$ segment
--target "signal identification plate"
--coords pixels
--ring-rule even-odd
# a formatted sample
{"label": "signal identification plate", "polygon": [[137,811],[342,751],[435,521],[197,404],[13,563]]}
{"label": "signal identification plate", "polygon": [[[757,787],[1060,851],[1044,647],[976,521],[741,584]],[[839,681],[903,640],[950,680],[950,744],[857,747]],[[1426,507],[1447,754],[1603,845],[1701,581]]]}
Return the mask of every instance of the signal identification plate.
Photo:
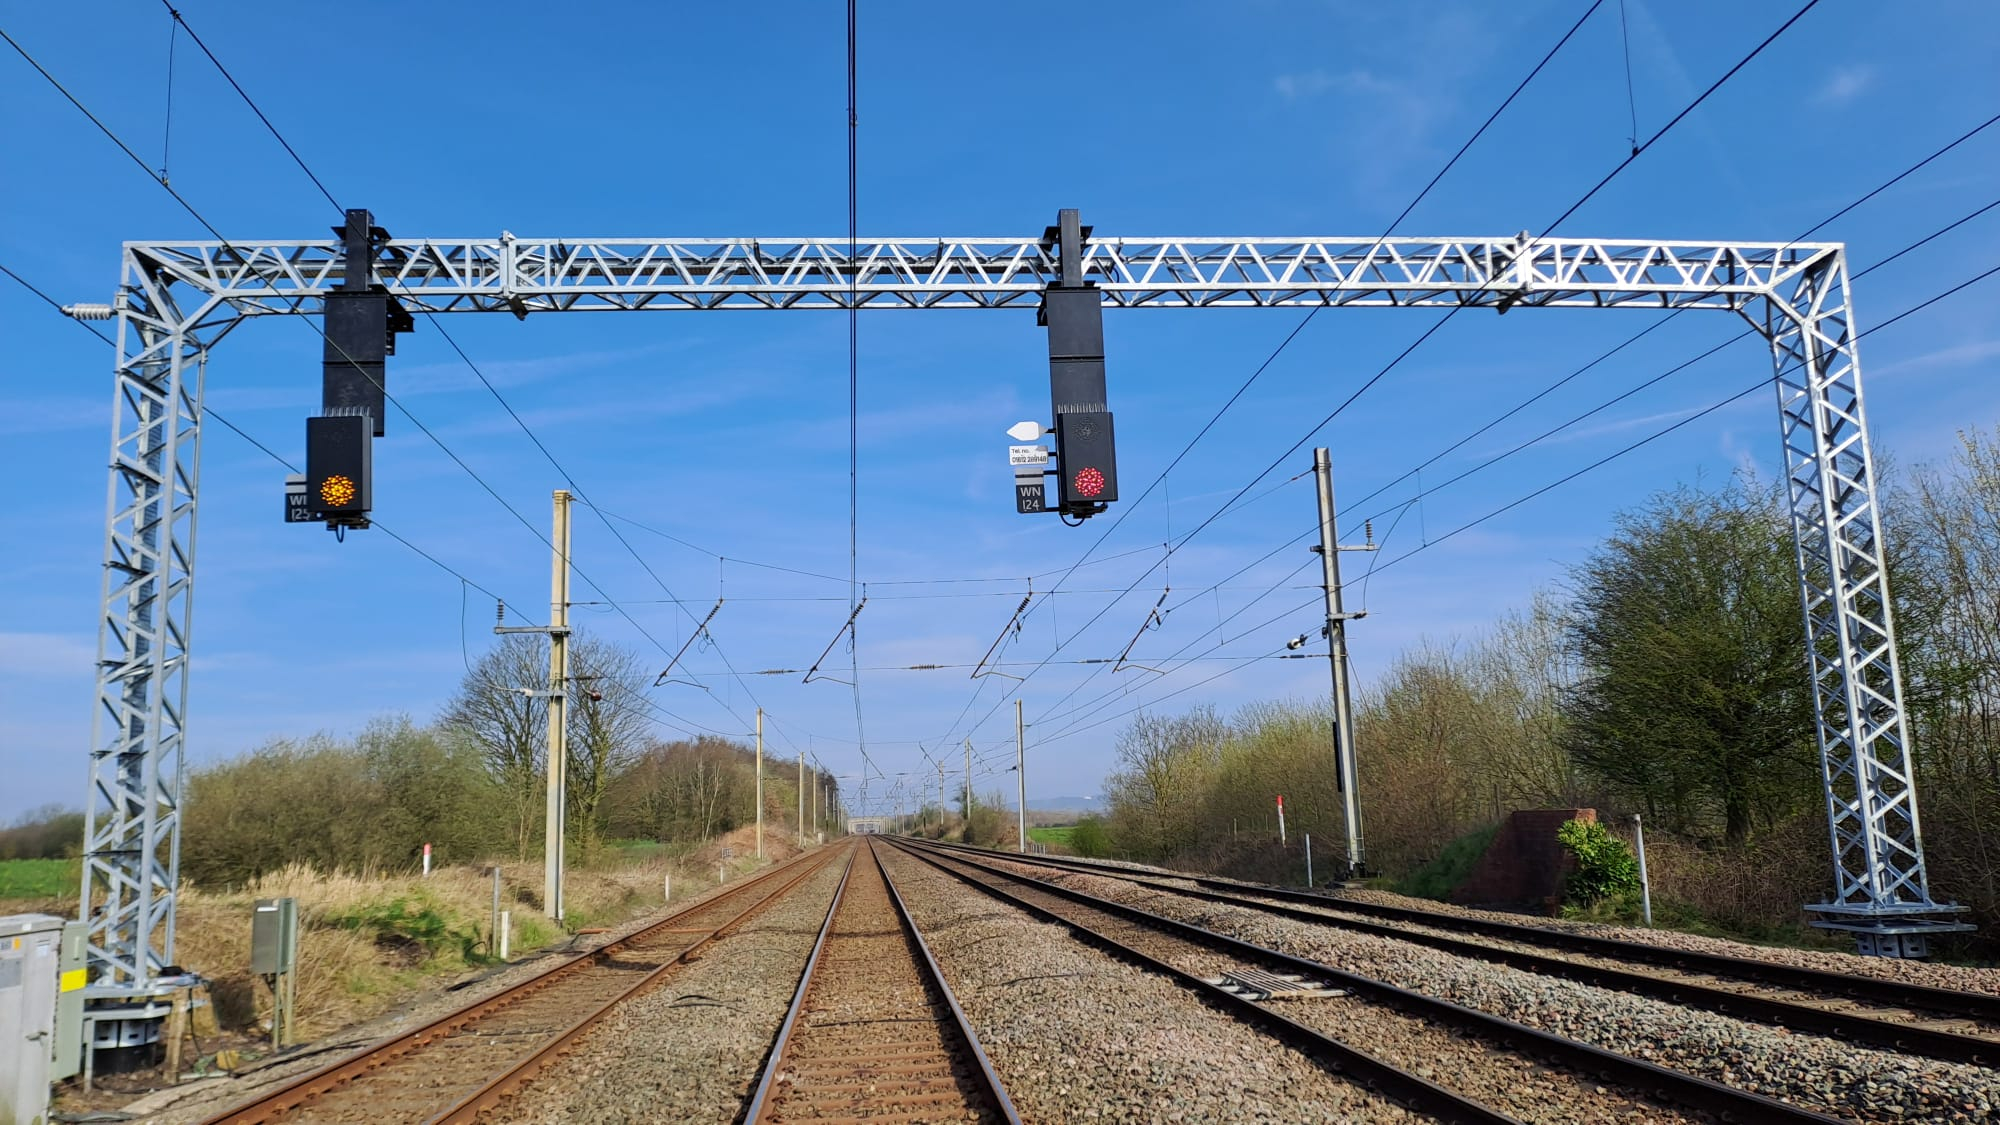
{"label": "signal identification plate", "polygon": [[1026,514],[1046,511],[1044,484],[1039,480],[1030,482],[1017,478],[1016,489],[1017,513]]}
{"label": "signal identification plate", "polygon": [[302,474],[287,474],[285,481],[286,502],[285,513],[285,522],[316,522],[316,517],[309,507],[306,486],[306,477]]}

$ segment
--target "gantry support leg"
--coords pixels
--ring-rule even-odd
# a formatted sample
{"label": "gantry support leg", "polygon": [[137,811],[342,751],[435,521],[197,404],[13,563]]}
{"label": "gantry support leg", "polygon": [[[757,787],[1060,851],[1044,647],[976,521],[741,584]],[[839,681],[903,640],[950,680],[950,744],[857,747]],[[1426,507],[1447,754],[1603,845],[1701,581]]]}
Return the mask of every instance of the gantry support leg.
{"label": "gantry support leg", "polygon": [[1763,332],[1772,344],[1783,436],[1786,480],[1797,553],[1823,783],[1834,861],[1835,895],[1806,909],[1821,915],[1815,926],[1854,932],[1861,953],[1897,957],[1926,957],[1929,935],[1973,928],[1948,918],[1964,908],[1932,902],[1927,880],[1909,735],[1857,352],[1844,252],[1834,247],[1766,302]]}
{"label": "gantry support leg", "polygon": [[167,283],[130,253],[117,309],[118,333],[99,639],[80,915],[89,925],[87,941],[95,1045],[102,1048],[144,1047],[155,1041],[166,1008],[157,977],[173,958],[183,754],[205,346],[167,292]]}

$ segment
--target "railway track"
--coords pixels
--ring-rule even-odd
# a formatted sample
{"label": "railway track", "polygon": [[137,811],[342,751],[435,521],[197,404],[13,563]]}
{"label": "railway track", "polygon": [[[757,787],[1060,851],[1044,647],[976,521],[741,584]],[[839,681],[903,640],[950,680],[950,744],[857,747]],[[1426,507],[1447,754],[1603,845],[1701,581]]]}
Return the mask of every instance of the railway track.
{"label": "railway track", "polygon": [[286,1121],[390,1125],[402,1122],[463,1122],[494,1106],[619,1003],[647,989],[714,940],[727,935],[826,866],[837,849],[825,849],[784,862],[705,901],[686,907],[647,927],[409,1031],[402,1032],[209,1118],[206,1125],[234,1125]]}
{"label": "railway track", "polygon": [[1521,1125],[1520,1120],[1345,1043],[1275,1009],[1120,939],[1101,923],[1095,925],[1023,895],[969,875],[955,865],[896,840],[898,849],[999,901],[1013,905],[1038,918],[1064,926],[1083,941],[1128,962],[1166,978],[1192,992],[1213,1007],[1295,1049],[1322,1066],[1436,1121],[1474,1125]]}
{"label": "railway track", "polygon": [[744,1118],[750,1122],[967,1122],[1019,1124],[1020,1118],[870,842],[856,845]]}
{"label": "railway track", "polygon": [[[1157,891],[1413,943],[1514,968],[1911,1055],[1991,1067],[2000,1064],[2000,996],[1949,990],[1514,924],[1328,897],[1315,893],[1191,875],[1168,877],[1048,857],[1007,855],[1007,862],[1122,880]],[[1468,940],[1462,933],[1504,942]]]}
{"label": "railway track", "polygon": [[[1193,980],[1217,993],[1223,990],[1179,966],[1214,963],[1216,953],[1239,966],[1236,983],[1300,981],[1365,1001],[1379,1012],[1383,1007],[1540,1062],[1546,1061],[1583,1079],[1585,1086],[1603,1080],[1624,1088],[1640,1102],[1668,1103],[1694,1115],[1707,1114],[1734,1121],[1830,1124],[1835,1118],[1610,1051],[1334,967],[1256,945],[1071,888],[1005,870],[968,854],[971,850],[897,840],[900,850],[990,895],[1058,923],[1127,960]],[[1363,1054],[1372,1070],[1356,1074],[1413,1109],[1447,1120],[1511,1120],[1499,1112]],[[1318,1037],[1351,1054],[1361,1053],[1303,1024],[1295,1024],[1301,1048]],[[1284,1019],[1264,1004],[1249,1004],[1268,1018]]]}

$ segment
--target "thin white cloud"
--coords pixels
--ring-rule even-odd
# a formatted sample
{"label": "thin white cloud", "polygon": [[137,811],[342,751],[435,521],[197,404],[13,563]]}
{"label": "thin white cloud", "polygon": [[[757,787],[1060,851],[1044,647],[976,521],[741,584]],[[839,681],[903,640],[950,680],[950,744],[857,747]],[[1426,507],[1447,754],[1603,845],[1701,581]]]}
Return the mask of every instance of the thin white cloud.
{"label": "thin white cloud", "polygon": [[1335,76],[1323,70],[1316,69],[1311,71],[1294,74],[1280,74],[1273,79],[1274,89],[1287,100],[1295,100],[1320,94],[1332,88],[1336,83]]}
{"label": "thin white cloud", "polygon": [[83,397],[71,395],[0,399],[0,435],[38,434],[62,430],[102,428],[108,432],[111,415],[111,402],[108,393],[104,396]]}
{"label": "thin white cloud", "polygon": [[[656,388],[654,393],[635,399],[625,396],[586,399],[561,405],[519,410],[528,428],[544,430],[596,426],[613,421],[681,417],[714,410],[770,394],[770,386],[756,376],[731,375],[726,378],[707,378],[687,381],[702,388],[693,390]],[[449,439],[516,433],[520,426],[507,415],[490,413],[483,418],[438,429],[439,434]]]}
{"label": "thin white cloud", "polygon": [[[685,350],[690,345],[684,340],[622,348],[581,351],[517,359],[479,361],[479,369],[496,387],[513,388],[649,359],[665,353]],[[394,372],[409,388],[400,390],[392,384],[392,391],[400,397],[481,389],[478,379],[464,361],[454,357],[433,362],[410,365]]]}
{"label": "thin white cloud", "polygon": [[2000,339],[1984,339],[1947,347],[1916,355],[1876,368],[1870,368],[1863,362],[1864,379],[1904,374],[1931,369],[1961,367],[2000,356]]}
{"label": "thin white cloud", "polygon": [[49,679],[68,679],[89,674],[96,658],[95,642],[91,635],[79,633],[68,634],[9,632],[0,634],[0,675]]}
{"label": "thin white cloud", "polygon": [[1816,93],[1814,100],[1824,106],[1841,106],[1849,103],[1869,90],[1874,85],[1877,73],[1874,67],[1865,65],[1837,67]]}

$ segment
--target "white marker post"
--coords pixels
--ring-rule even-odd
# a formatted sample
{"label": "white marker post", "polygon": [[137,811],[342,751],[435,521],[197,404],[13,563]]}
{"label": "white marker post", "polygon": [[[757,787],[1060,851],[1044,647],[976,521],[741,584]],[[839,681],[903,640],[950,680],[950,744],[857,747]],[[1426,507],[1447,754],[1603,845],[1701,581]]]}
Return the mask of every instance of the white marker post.
{"label": "white marker post", "polygon": [[432,845],[427,842],[423,845],[422,854],[422,875],[427,878],[431,872],[432,856]]}
{"label": "white marker post", "polygon": [[1642,905],[1644,924],[1650,928],[1653,924],[1650,896],[1650,884],[1648,875],[1642,825],[1640,815],[1634,813],[1633,818],[1636,848],[1642,892]]}
{"label": "white marker post", "polygon": [[1281,845],[1286,843],[1286,829],[1285,824],[1284,801],[1282,795],[1277,795],[1276,802],[1277,823]]}
{"label": "white marker post", "polygon": [[1309,890],[1313,885],[1312,854],[1310,833],[1306,833],[1304,837],[1304,845],[1306,880],[1306,884]]}

